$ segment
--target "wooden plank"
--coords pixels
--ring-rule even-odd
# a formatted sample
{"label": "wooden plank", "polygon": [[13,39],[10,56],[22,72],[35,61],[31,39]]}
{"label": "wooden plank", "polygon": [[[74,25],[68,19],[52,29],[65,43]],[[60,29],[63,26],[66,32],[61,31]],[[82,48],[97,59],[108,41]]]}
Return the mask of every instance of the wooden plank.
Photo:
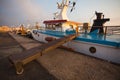
{"label": "wooden plank", "polygon": [[22,74],[24,70],[23,67],[24,65],[34,60],[40,56],[44,53],[46,53],[46,52],[54,49],[67,42],[73,39],[78,35],[75,34],[71,34],[73,35],[69,35],[64,37],[50,42],[41,46],[40,46],[30,49],[18,54],[14,54],[10,56],[9,55],[9,60],[13,63],[16,70],[17,75],[18,74]]}

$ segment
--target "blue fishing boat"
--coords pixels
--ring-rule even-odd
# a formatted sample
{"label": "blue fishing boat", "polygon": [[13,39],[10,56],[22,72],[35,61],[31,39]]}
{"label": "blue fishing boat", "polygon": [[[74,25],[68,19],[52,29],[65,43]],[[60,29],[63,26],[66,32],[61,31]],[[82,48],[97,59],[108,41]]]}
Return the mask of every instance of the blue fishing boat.
{"label": "blue fishing boat", "polygon": [[32,35],[34,39],[39,41],[41,42],[48,43],[48,39],[47,41],[46,38],[53,40],[64,37],[65,36],[72,34],[79,34],[74,40],[67,42],[64,44],[62,45],[69,48],[77,52],[78,52],[91,56],[102,59],[107,61],[116,63],[120,64],[120,33],[119,35],[120,30],[120,26],[104,26],[105,23],[111,19],[107,18],[104,18],[104,17],[103,13],[97,12],[95,12],[97,18],[94,20],[92,28],[91,26],[90,28],[88,23],[81,23],[69,20],[66,14],[68,6],[72,4],[72,8],[71,11],[72,11],[76,3],[75,2],[71,2],[68,0],[62,0],[62,3],[57,3],[58,7],[59,10],[60,8],[60,12],[55,14],[54,20],[46,20],[43,22],[45,25],[45,29],[43,30],[39,29],[35,29],[31,31]]}

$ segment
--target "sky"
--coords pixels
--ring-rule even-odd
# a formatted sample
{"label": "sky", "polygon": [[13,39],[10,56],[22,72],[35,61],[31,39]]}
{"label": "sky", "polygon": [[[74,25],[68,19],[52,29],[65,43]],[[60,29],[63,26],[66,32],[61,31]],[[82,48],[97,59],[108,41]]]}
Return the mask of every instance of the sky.
{"label": "sky", "polygon": [[[33,25],[36,23],[34,22],[39,22],[40,25],[43,25],[43,21],[53,19],[53,13],[54,13],[60,10],[57,9],[57,2],[61,2],[63,0],[0,0],[0,26],[4,25],[11,26],[19,26],[21,24],[28,25]],[[74,11],[70,13],[70,7],[67,14],[69,19],[73,21],[76,21],[82,23],[87,22],[91,24],[89,25],[92,25],[92,21],[97,17],[94,16],[95,12],[95,11],[102,12],[104,13],[105,17],[106,18],[110,18],[110,21],[105,24],[106,25],[120,25],[120,0],[70,0],[72,1],[76,1],[76,5]]]}

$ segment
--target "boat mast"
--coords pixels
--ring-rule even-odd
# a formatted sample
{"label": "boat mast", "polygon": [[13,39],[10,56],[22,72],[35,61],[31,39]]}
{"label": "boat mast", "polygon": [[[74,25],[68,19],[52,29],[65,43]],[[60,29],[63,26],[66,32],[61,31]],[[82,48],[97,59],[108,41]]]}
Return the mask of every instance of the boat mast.
{"label": "boat mast", "polygon": [[60,12],[57,16],[57,14],[55,15],[55,19],[62,20],[69,20],[67,16],[67,11],[69,3],[69,0],[62,0],[62,3],[57,3],[57,6],[59,10],[60,8]]}

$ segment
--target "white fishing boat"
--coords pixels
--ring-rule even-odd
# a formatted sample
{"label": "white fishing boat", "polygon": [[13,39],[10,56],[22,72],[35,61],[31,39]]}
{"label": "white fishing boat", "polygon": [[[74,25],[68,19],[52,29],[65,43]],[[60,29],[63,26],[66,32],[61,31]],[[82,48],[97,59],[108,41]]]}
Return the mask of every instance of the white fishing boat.
{"label": "white fishing boat", "polygon": [[[80,35],[73,40],[65,43],[63,46],[70,48],[75,51],[78,52],[91,56],[102,59],[107,61],[116,63],[120,64],[120,35],[118,34],[114,34],[108,29],[114,27],[114,26],[109,27],[105,26],[103,28],[103,25],[105,22],[111,20],[107,18],[104,18],[103,14],[101,13],[96,12],[97,19],[95,19],[93,25],[90,30],[89,32],[88,29],[88,24],[86,23],[81,23],[69,20],[66,14],[67,12],[67,7],[68,9],[69,5],[73,5],[72,6],[71,12],[74,8],[76,3],[75,2],[71,2],[68,0],[62,0],[62,3],[57,3],[58,7],[59,10],[60,8],[60,12],[55,14],[54,20],[47,20],[43,22],[45,25],[45,30],[41,30],[37,29],[35,31],[35,29],[31,31],[33,38],[38,41],[47,43],[46,38],[48,38],[48,37],[52,39],[56,38],[57,39],[66,36],[70,34],[72,34],[76,33]],[[81,33],[81,31],[79,30],[79,26],[83,26],[83,29],[86,31]],[[112,33],[107,33],[110,31]],[[118,25],[117,28],[120,28]]]}

